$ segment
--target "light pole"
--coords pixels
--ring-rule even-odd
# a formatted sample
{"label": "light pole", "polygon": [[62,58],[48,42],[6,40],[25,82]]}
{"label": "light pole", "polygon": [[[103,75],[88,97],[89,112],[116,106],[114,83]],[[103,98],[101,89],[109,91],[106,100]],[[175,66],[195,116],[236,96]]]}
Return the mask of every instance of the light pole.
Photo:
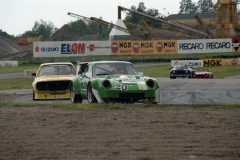
{"label": "light pole", "polygon": [[166,8],[163,8],[164,12],[164,19],[165,17],[165,12]]}

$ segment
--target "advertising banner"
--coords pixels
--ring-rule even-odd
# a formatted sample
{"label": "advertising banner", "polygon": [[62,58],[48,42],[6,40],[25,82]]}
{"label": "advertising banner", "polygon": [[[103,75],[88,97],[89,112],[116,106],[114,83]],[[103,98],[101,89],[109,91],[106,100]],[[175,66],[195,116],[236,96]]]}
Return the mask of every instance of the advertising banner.
{"label": "advertising banner", "polygon": [[188,63],[192,66],[190,67],[195,67],[193,68],[198,67],[203,67],[203,60],[171,60],[171,67],[174,67],[175,64],[182,63]]}
{"label": "advertising banner", "polygon": [[110,45],[110,41],[48,41],[50,42],[45,41],[43,42],[33,42],[33,57],[75,57],[84,56],[103,55],[111,55]]}
{"label": "advertising banner", "polygon": [[204,59],[203,62],[203,66],[206,67],[221,66],[234,66],[238,65],[238,59],[236,58],[234,59]]}
{"label": "advertising banner", "polygon": [[199,53],[211,53],[228,52],[232,52],[232,39],[197,39],[195,40],[178,40],[178,53],[181,54]]}
{"label": "advertising banner", "polygon": [[142,41],[128,41],[122,40],[124,41],[111,41],[111,55],[145,55],[164,54],[176,54],[178,53],[177,46],[178,48],[178,44],[177,40],[160,40]]}
{"label": "advertising banner", "polygon": [[232,38],[232,52],[240,52],[240,38]]}

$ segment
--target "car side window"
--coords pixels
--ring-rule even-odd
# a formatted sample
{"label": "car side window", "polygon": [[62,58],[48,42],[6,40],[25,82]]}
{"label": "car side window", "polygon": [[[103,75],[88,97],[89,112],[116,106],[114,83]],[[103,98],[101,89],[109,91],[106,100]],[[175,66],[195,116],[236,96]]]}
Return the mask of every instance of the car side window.
{"label": "car side window", "polygon": [[92,70],[90,66],[88,64],[85,68],[84,72],[84,76],[88,77],[92,77]]}

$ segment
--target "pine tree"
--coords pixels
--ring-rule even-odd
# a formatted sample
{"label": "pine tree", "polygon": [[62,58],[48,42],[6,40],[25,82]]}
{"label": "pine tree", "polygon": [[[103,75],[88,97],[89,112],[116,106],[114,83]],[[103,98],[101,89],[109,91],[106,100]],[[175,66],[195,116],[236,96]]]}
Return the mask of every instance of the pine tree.
{"label": "pine tree", "polygon": [[213,9],[213,4],[212,0],[199,0],[197,6],[198,10],[196,10],[200,13],[210,13]]}
{"label": "pine tree", "polygon": [[197,10],[196,4],[191,1],[193,0],[182,0],[180,3],[180,9],[179,13],[195,13]]}

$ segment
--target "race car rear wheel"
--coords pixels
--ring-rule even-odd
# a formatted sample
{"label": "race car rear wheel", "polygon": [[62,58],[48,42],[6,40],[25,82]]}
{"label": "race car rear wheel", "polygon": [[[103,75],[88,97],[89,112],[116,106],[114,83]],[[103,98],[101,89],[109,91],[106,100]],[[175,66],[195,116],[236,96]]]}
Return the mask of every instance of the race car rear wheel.
{"label": "race car rear wheel", "polygon": [[82,103],[82,99],[81,95],[77,94],[75,94],[74,88],[71,84],[70,93],[70,97],[71,103]]}
{"label": "race car rear wheel", "polygon": [[33,101],[36,100],[35,97],[34,91],[33,93]]}
{"label": "race car rear wheel", "polygon": [[97,101],[92,91],[92,86],[93,85],[89,84],[87,92],[87,98],[89,103],[93,103],[97,102]]}

